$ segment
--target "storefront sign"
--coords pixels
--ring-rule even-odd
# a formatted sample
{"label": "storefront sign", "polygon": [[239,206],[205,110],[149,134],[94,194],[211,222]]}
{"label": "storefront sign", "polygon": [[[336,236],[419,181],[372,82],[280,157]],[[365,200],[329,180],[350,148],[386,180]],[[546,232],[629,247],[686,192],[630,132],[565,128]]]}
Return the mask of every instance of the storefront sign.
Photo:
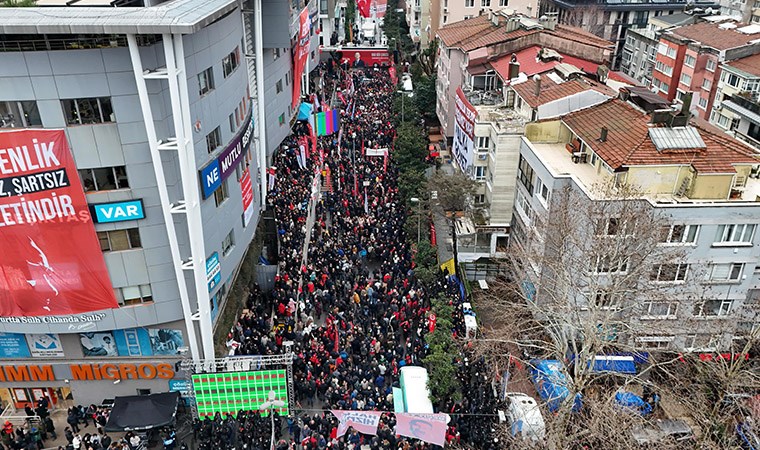
{"label": "storefront sign", "polygon": [[56,376],[53,365],[24,365],[0,366],[0,382],[54,381],[72,380],[77,381],[111,380],[122,379],[172,379],[175,375],[172,365],[167,363],[128,363],[112,364],[106,363],[104,364],[72,364],[67,366],[71,375],[64,377]]}
{"label": "storefront sign", "polygon": [[64,357],[64,352],[58,334],[46,333],[48,334],[27,334],[26,338],[30,352],[32,357]]}
{"label": "storefront sign", "polygon": [[87,314],[60,316],[48,316],[36,317],[28,316],[6,317],[0,316],[0,323],[29,324],[83,324],[100,321],[106,317],[106,314],[102,313],[94,313],[92,314]]}
{"label": "storefront sign", "polygon": [[0,333],[0,358],[25,358],[31,356],[25,340],[24,334],[18,333]]}
{"label": "storefront sign", "polygon": [[221,184],[226,179],[233,174],[237,165],[245,156],[249,150],[251,141],[253,137],[253,125],[251,109],[248,114],[247,118],[244,122],[245,125],[220,155],[199,171],[203,198],[208,198]]}
{"label": "storefront sign", "polygon": [[63,130],[30,129],[0,132],[0,241],[2,245],[2,257],[0,261],[0,316],[5,318],[23,316],[32,317],[82,313],[119,307],[118,306],[92,221],[81,221],[82,215],[89,216],[87,202],[81,184],[71,182],[78,179],[77,169]]}
{"label": "storefront sign", "polygon": [[111,203],[92,204],[90,207],[93,213],[93,218],[96,223],[109,223],[144,219],[145,217],[142,199],[128,201]]}
{"label": "storefront sign", "polygon": [[214,252],[206,261],[206,271],[209,293],[220,283],[221,279],[221,270],[219,257],[218,252]]}
{"label": "storefront sign", "polygon": [[479,233],[508,233],[508,227],[504,226],[505,227],[493,226],[476,226],[476,231]]}

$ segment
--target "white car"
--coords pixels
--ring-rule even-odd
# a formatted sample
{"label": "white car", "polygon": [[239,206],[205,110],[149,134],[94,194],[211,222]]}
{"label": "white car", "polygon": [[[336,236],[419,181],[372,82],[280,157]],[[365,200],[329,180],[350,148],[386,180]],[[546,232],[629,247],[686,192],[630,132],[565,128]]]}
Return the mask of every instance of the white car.
{"label": "white car", "polygon": [[534,441],[542,440],[545,436],[546,432],[544,420],[538,405],[534,399],[526,394],[512,392],[506,394],[509,400],[509,404],[507,412],[507,418],[510,426],[511,434],[514,436],[521,435],[523,439],[528,439]]}

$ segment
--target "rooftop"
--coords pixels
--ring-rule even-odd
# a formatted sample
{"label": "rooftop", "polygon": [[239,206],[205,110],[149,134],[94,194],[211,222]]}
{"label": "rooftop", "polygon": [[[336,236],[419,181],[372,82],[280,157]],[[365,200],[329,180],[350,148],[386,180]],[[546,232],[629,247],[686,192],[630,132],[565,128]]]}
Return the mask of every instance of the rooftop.
{"label": "rooftop", "polygon": [[756,54],[743,58],[737,59],[725,64],[725,65],[738,70],[747,74],[755,76],[760,78],[760,54]]}
{"label": "rooftop", "polygon": [[672,35],[676,37],[693,41],[698,43],[703,46],[713,48],[717,50],[726,50],[747,45],[755,40],[760,39],[760,26],[750,25],[728,21],[729,22],[715,23],[703,22],[675,28],[666,32],[665,35]]}
{"label": "rooftop", "polygon": [[542,77],[540,83],[540,91],[538,96],[536,93],[537,81],[532,78],[522,83],[512,85],[513,89],[531,108],[536,108],[540,106],[562,98],[568,97],[589,90],[595,90],[611,96],[615,95],[610,89],[589,80],[572,80],[561,83],[556,83],[551,77]]}
{"label": "rooftop", "polygon": [[157,6],[149,7],[123,7],[115,8],[93,7],[44,7],[0,8],[0,34],[155,34],[168,33],[191,34],[210,24],[236,8],[238,2],[234,0],[170,0]]}
{"label": "rooftop", "polygon": [[[726,134],[692,122],[693,128],[704,143],[704,147],[686,144],[681,149],[676,145],[660,146],[659,151],[649,132],[651,127],[649,115],[618,99],[614,99],[598,106],[570,113],[563,118],[565,125],[587,145],[614,170],[629,166],[662,165],[691,165],[698,173],[723,174],[735,174],[734,164],[756,164],[758,155],[752,148]],[[605,141],[600,141],[602,126],[608,129]]]}
{"label": "rooftop", "polygon": [[[602,39],[579,28],[562,25],[556,25],[554,30],[543,28],[535,20],[516,15],[508,16],[501,12],[494,12],[498,25],[494,24],[487,14],[445,25],[438,30],[437,35],[448,48],[459,48],[466,52],[538,33],[546,33],[555,35],[564,39],[602,48],[608,48],[612,46],[611,42]],[[521,22],[520,27],[513,31],[507,31],[507,22],[510,17],[519,18]]]}

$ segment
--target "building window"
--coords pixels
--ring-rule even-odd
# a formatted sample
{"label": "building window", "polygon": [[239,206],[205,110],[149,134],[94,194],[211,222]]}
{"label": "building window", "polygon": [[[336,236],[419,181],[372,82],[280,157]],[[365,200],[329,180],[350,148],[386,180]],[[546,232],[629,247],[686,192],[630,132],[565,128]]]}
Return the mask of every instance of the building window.
{"label": "building window", "polygon": [[642,318],[662,319],[667,318],[676,318],[677,316],[678,302],[656,301],[643,302],[643,313]]}
{"label": "building window", "polygon": [[663,93],[667,94],[669,91],[669,86],[667,83],[663,82],[660,87],[660,89]]}
{"label": "building window", "polygon": [[528,162],[520,155],[519,161],[518,172],[518,178],[520,181],[531,195],[533,191],[533,184],[534,172],[532,168]]}
{"label": "building window", "polygon": [[280,94],[283,90],[283,84],[282,79],[281,79],[276,82],[276,93]]}
{"label": "building window", "polygon": [[470,8],[474,7],[475,1],[476,0],[465,0],[465,6],[466,8]]}
{"label": "building window", "polygon": [[707,99],[700,97],[698,99],[698,107],[701,109],[706,110],[707,106]]}
{"label": "building window", "polygon": [[226,236],[223,241],[222,244],[222,252],[223,256],[226,256],[234,247],[234,230],[231,230]]}
{"label": "building window", "polygon": [[739,87],[740,81],[741,81],[739,77],[736,74],[726,73],[723,76],[723,81],[727,84],[733,87]]}
{"label": "building window", "polygon": [[723,316],[727,315],[731,312],[733,300],[725,299],[720,300],[707,300],[699,302],[695,305],[694,316],[703,317],[710,317]]}
{"label": "building window", "polygon": [[285,74],[285,85],[288,86],[289,86],[290,82],[290,71]]}
{"label": "building window", "polygon": [[221,135],[220,128],[216,127],[213,131],[206,136],[207,149],[208,153],[211,153],[219,147],[221,146]]}
{"label": "building window", "polygon": [[491,0],[481,0],[481,3],[482,7],[490,7],[491,5]]}
{"label": "building window", "polygon": [[614,236],[618,235],[625,236],[634,234],[635,230],[635,223],[625,221],[615,217],[608,218],[602,218],[597,221],[596,226],[596,234],[599,236]]}
{"label": "building window", "polygon": [[672,47],[668,46],[666,53],[667,56],[671,58],[675,58],[676,56],[676,49]]}
{"label": "building window", "polygon": [[532,223],[535,217],[534,211],[525,196],[517,189],[516,194],[515,206],[518,212],[522,218],[524,222],[528,225]]}
{"label": "building window", "polygon": [[113,122],[114,120],[112,105],[110,97],[103,97],[99,98],[94,98],[72,99],[61,100],[68,125],[83,125]]}
{"label": "building window", "polygon": [[273,60],[275,60],[279,58],[280,56],[280,49],[278,48],[274,48],[273,51]]}
{"label": "building window", "polygon": [[508,0],[499,0],[499,6],[502,7],[507,7],[509,5]]}
{"label": "building window", "polygon": [[709,281],[718,282],[726,282],[739,281],[743,271],[744,263],[725,263],[723,264],[710,264],[709,271]]}
{"label": "building window", "polygon": [[756,225],[754,224],[728,224],[726,225],[719,225],[716,235],[715,241],[713,245],[747,245],[747,244],[751,245],[753,238]]}
{"label": "building window", "polygon": [[115,167],[110,167],[87,169],[80,169],[78,172],[81,179],[85,192],[96,191],[103,191],[129,188],[129,184],[126,172],[125,166],[117,166]]}
{"label": "building window", "polygon": [[228,118],[229,122],[230,133],[234,133],[236,131],[236,127],[237,127],[236,123],[237,109],[235,114],[230,114]]}
{"label": "building window", "polygon": [[684,345],[684,348],[688,350],[694,350],[711,351],[714,349],[716,340],[714,336],[707,334],[694,334],[686,337]]}
{"label": "building window", "polygon": [[149,284],[144,284],[146,285],[133,286],[118,288],[115,289],[116,297],[119,304],[123,306],[126,306],[153,302],[152,291]]}
{"label": "building window", "polygon": [[650,274],[650,281],[661,282],[670,282],[685,281],[688,271],[689,265],[684,263],[677,264],[661,264],[653,266],[652,272]]}
{"label": "building window", "polygon": [[141,248],[141,242],[138,228],[132,228],[128,229],[96,232],[100,243],[101,250],[104,252],[119,251],[137,248]]}
{"label": "building window", "polygon": [[480,205],[484,204],[486,199],[485,194],[476,194],[474,197],[474,203]]}
{"label": "building window", "polygon": [[691,86],[692,79],[690,75],[683,73],[680,78],[680,83],[681,83],[687,86]]}
{"label": "building window", "polygon": [[712,82],[710,79],[704,78],[702,82],[701,88],[709,91],[711,88]]}
{"label": "building window", "polygon": [[230,52],[228,55],[223,58],[222,62],[223,74],[224,78],[226,78],[234,72],[239,65],[240,59],[240,54],[239,47],[236,47],[234,51]]}
{"label": "building window", "polygon": [[671,76],[673,71],[672,67],[660,61],[657,61],[656,64],[655,69],[660,72],[666,75]]}
{"label": "building window", "polygon": [[604,309],[616,309],[619,305],[619,295],[617,294],[600,290],[595,293],[594,303],[597,308]]}
{"label": "building window", "polygon": [[210,67],[197,75],[199,86],[199,94],[202,96],[208,92],[214,89],[214,84],[213,71],[211,67]]}
{"label": "building window", "polygon": [[715,60],[711,59],[708,59],[706,65],[706,70],[711,71],[709,72],[714,72],[716,68],[716,64]]}
{"label": "building window", "polygon": [[490,137],[486,136],[478,136],[477,139],[477,148],[480,149],[486,149],[486,150],[490,148]]}
{"label": "building window", "polygon": [[214,192],[215,203],[218,208],[229,196],[228,195],[227,180],[224,180],[220,185]]}
{"label": "building window", "polygon": [[601,274],[606,273],[614,273],[618,272],[623,273],[627,272],[628,266],[628,258],[614,258],[608,255],[600,255],[593,259],[592,260],[592,265],[593,273]]}
{"label": "building window", "polygon": [[694,68],[696,63],[696,59],[694,56],[690,55],[686,55],[684,61],[684,63],[686,66]]}
{"label": "building window", "polygon": [[671,336],[643,336],[636,339],[637,343],[640,348],[652,350],[663,350],[669,348],[670,344],[674,338]]}
{"label": "building window", "polygon": [[487,166],[475,166],[475,180],[478,181],[484,181],[486,177],[486,172]]}
{"label": "building window", "polygon": [[535,192],[540,201],[545,205],[548,204],[550,197],[550,191],[548,186],[542,182],[542,180],[538,177],[536,177]]}
{"label": "building window", "polygon": [[42,126],[36,101],[0,101],[0,128],[25,128]]}
{"label": "building window", "polygon": [[661,228],[661,236],[660,243],[681,244],[694,244],[696,241],[699,229],[699,225],[674,225]]}
{"label": "building window", "polygon": [[445,25],[448,21],[448,15],[445,14],[443,17],[443,22]]}
{"label": "building window", "polygon": [[666,43],[662,42],[660,42],[658,46],[658,53],[665,55],[667,52],[668,46]]}
{"label": "building window", "polygon": [[280,126],[283,126],[285,123],[285,115],[283,112],[278,118],[278,122]]}

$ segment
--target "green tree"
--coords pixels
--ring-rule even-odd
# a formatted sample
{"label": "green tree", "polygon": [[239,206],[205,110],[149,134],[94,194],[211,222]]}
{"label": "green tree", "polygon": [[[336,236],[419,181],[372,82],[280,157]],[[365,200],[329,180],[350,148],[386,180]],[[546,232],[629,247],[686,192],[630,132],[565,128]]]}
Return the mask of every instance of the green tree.
{"label": "green tree", "polygon": [[435,404],[440,405],[450,400],[457,402],[461,401],[462,396],[454,362],[459,355],[459,349],[453,339],[452,332],[453,326],[451,321],[453,310],[444,296],[432,300],[432,308],[436,316],[436,328],[432,333],[428,333],[425,338],[429,351],[423,362],[429,373],[428,387],[430,391],[431,401]]}
{"label": "green tree", "polygon": [[403,172],[409,170],[420,172],[424,172],[426,166],[424,161],[427,154],[427,142],[420,128],[415,125],[408,122],[403,122],[397,129],[397,134],[393,156],[399,168]]}
{"label": "green tree", "polygon": [[435,75],[429,77],[424,77],[415,85],[415,95],[413,98],[416,109],[421,112],[424,117],[427,121],[433,121],[437,118],[436,111],[436,88],[437,76]]}

